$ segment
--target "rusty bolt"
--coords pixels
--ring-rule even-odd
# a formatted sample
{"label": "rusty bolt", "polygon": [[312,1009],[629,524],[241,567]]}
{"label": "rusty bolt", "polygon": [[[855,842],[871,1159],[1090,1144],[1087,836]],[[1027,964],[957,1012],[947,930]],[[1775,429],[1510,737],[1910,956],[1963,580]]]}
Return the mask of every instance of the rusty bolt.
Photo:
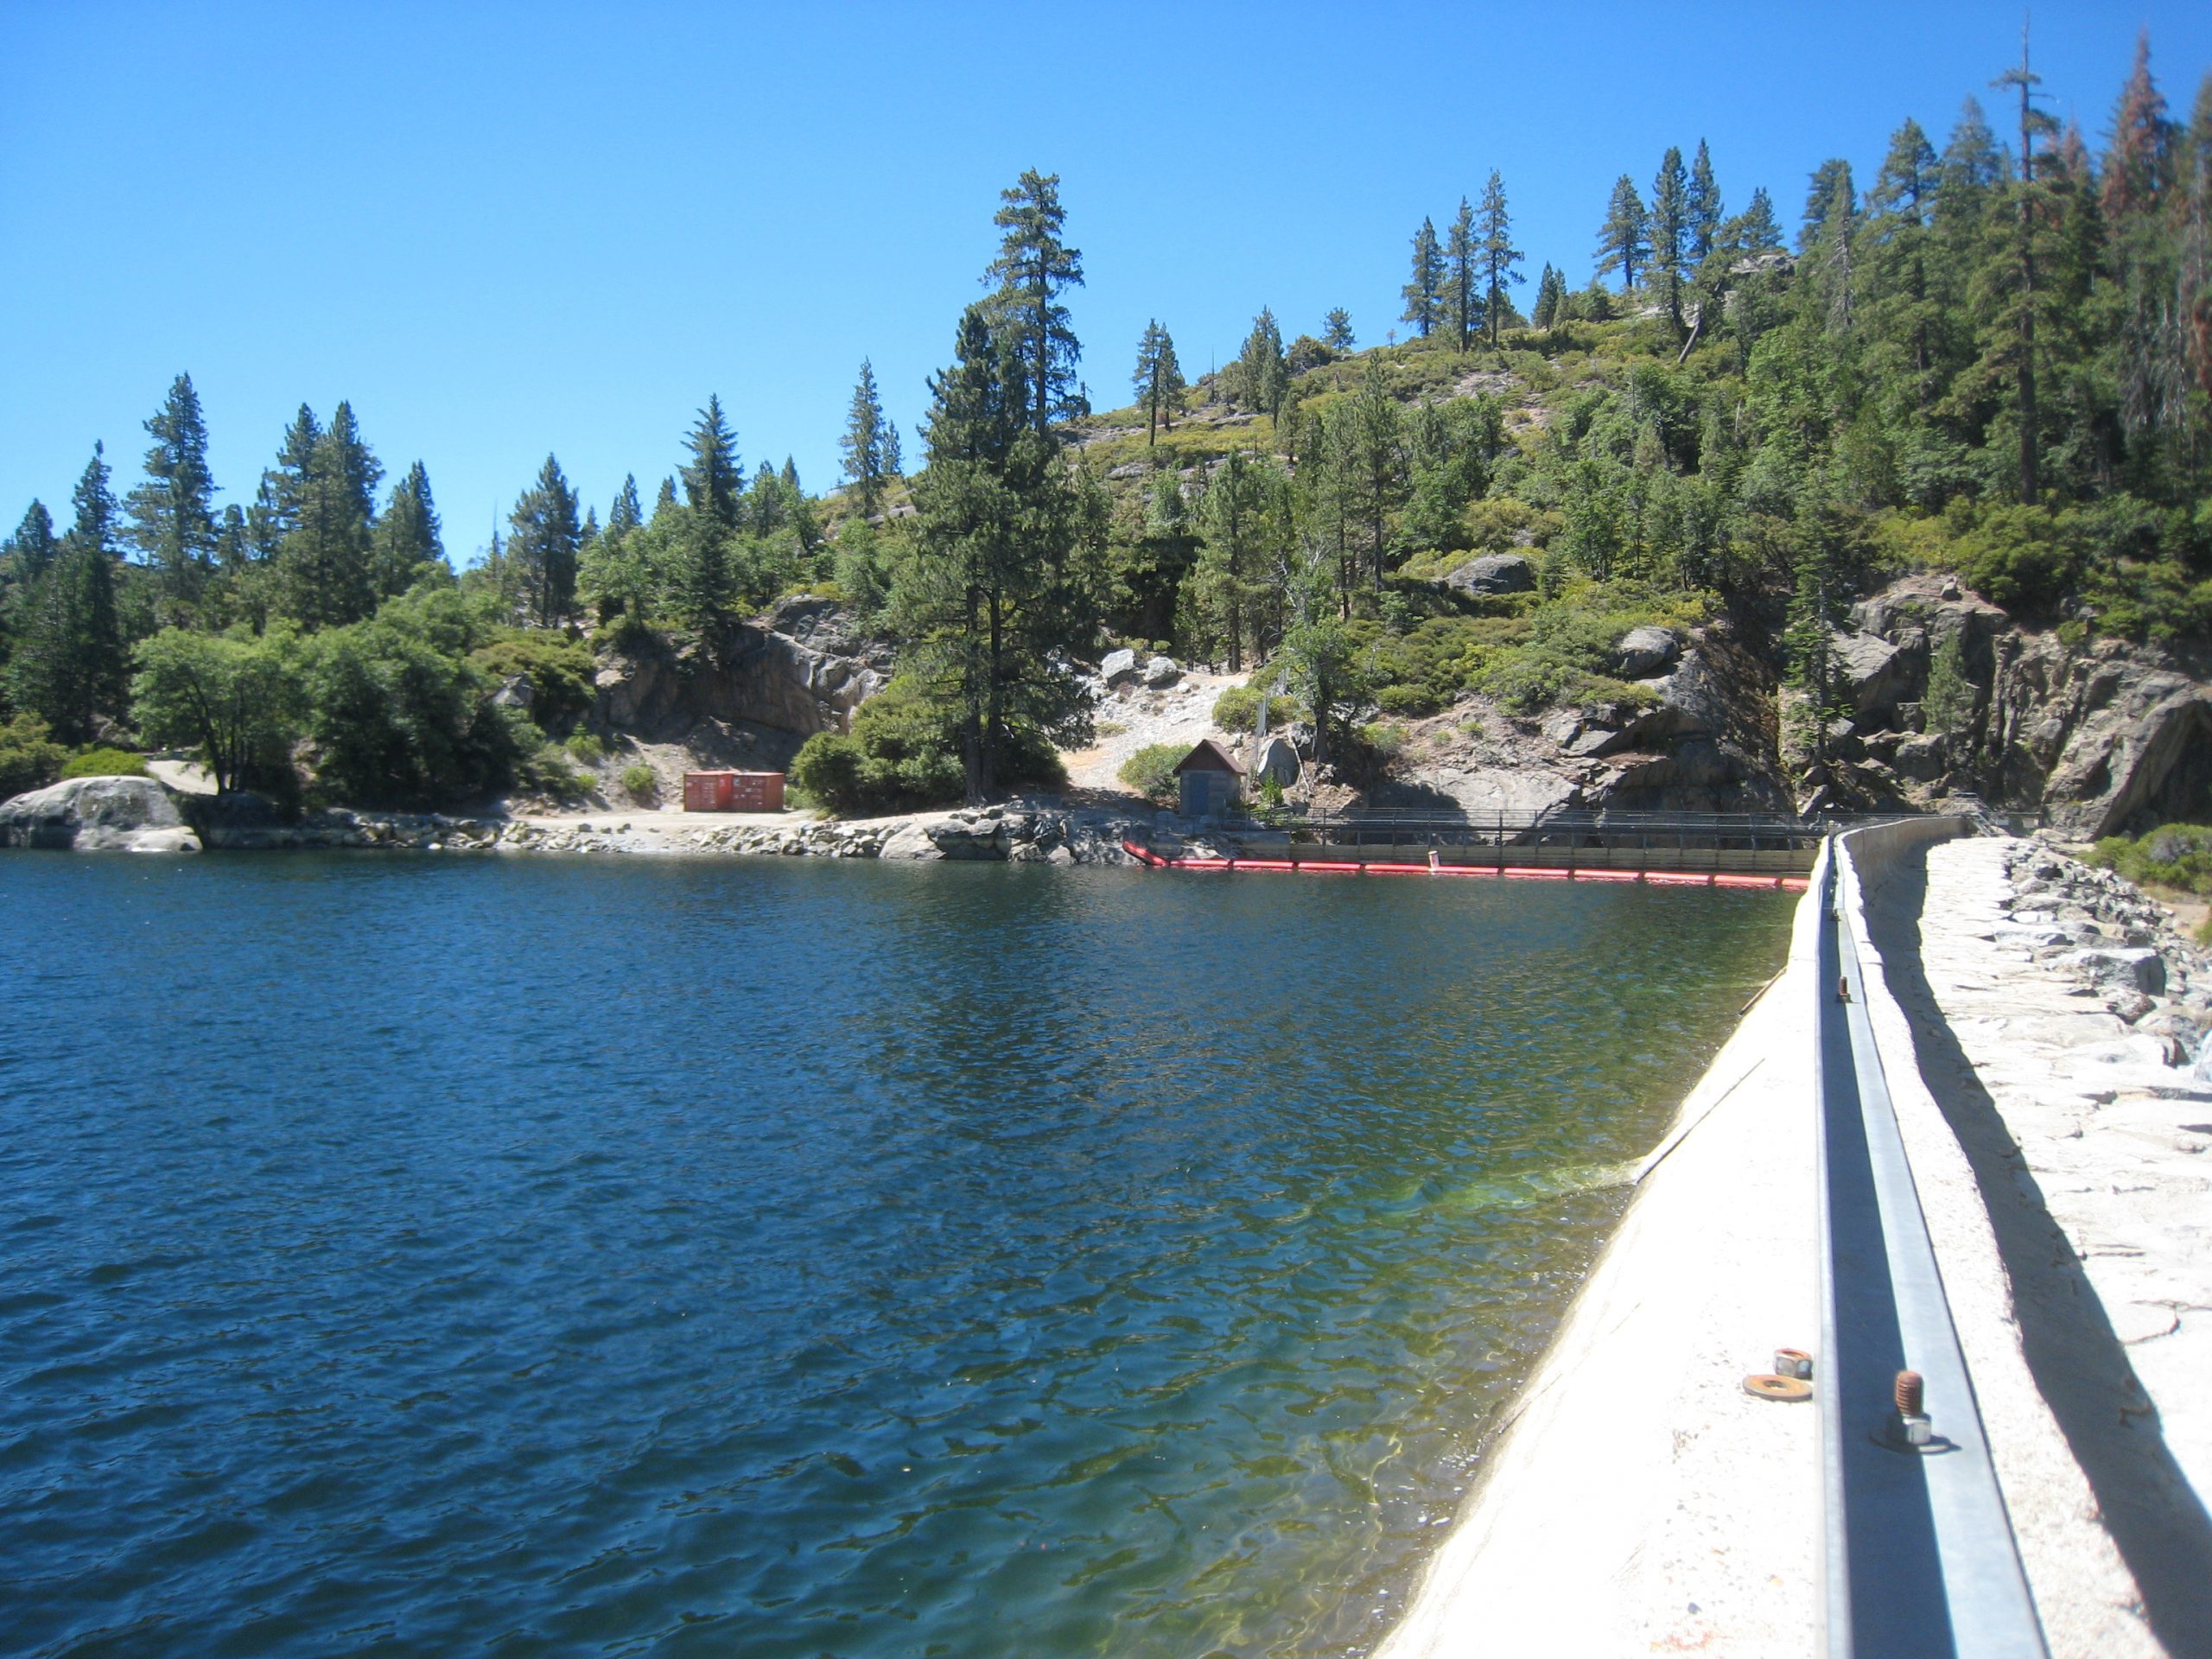
{"label": "rusty bolt", "polygon": [[1916,1371],[1906,1370],[1897,1373],[1894,1387],[1895,1407],[1901,1416],[1912,1416],[1923,1414],[1924,1385],[1923,1377]]}

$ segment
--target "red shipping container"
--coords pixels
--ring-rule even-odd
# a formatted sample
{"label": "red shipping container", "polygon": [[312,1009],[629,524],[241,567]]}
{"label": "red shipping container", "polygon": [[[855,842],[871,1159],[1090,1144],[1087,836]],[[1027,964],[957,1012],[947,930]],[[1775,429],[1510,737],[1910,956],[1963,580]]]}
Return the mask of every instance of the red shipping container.
{"label": "red shipping container", "polygon": [[779,812],[784,809],[785,773],[718,770],[687,772],[683,784],[685,811]]}

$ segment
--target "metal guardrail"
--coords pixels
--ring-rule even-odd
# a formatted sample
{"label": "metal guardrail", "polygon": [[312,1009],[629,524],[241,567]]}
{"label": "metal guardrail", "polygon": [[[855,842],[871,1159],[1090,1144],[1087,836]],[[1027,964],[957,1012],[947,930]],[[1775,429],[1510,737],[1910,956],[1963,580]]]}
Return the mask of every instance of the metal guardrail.
{"label": "metal guardrail", "polygon": [[[1839,917],[1840,841],[1830,839],[1812,878],[1820,899],[1816,1097],[1819,1125],[1822,1336],[1815,1391],[1821,1416],[1825,1518],[1822,1602],[1829,1659],[1921,1659],[1922,1656],[1971,1656],[1973,1659],[2048,1659],[1884,1073],[1867,1009],[1865,977],[1851,930]],[[1923,1378],[1929,1444],[1900,1446],[1894,1385],[1906,1369]]]}

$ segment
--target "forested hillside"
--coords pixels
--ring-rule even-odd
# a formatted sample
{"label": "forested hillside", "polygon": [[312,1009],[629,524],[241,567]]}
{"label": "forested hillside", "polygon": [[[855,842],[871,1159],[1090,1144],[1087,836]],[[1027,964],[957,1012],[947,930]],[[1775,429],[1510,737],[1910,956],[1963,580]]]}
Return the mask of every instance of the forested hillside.
{"label": "forested hillside", "polygon": [[[802,589],[835,597],[897,652],[892,686],[801,753],[796,780],[839,809],[986,795],[1056,775],[1054,752],[1084,738],[1095,710],[1084,666],[1123,642],[1281,680],[1317,765],[1368,777],[1388,761],[1392,727],[1477,695],[1510,714],[1651,698],[1624,670],[1618,645],[1637,625],[1724,624],[1792,683],[1791,763],[1818,764],[1840,702],[1834,628],[1853,598],[1904,572],[1934,569],[2078,646],[2101,636],[2164,646],[2212,634],[2212,80],[2181,117],[2158,91],[2145,45],[2101,135],[2055,124],[2024,64],[1937,137],[1904,119],[1871,179],[1834,160],[1811,175],[1793,229],[1764,187],[1741,191],[1694,134],[1592,203],[1592,279],[1527,266],[1498,174],[1414,231],[1402,314],[1377,344],[1340,308],[1298,333],[1262,308],[1235,361],[1189,378],[1166,319],[1137,340],[1126,408],[1094,410],[1067,302],[1084,277],[1056,177],[1028,172],[1004,193],[985,296],[958,317],[911,470],[867,364],[854,393],[841,488],[809,496],[790,464],[747,466],[715,398],[696,414],[671,477],[588,508],[550,455],[484,562],[452,570],[422,462],[379,497],[383,471],[346,404],[324,423],[303,406],[246,503],[219,506],[194,386],[181,376],[149,423],[143,477],[120,493],[99,446],[62,514],[34,501],[0,556],[0,791],[40,782],[92,743],[202,747],[228,786],[382,803],[435,802],[565,782],[556,737],[586,716],[596,662],[644,631],[713,641],[728,622]],[[518,671],[539,689],[526,714],[493,694]],[[1467,579],[1486,555],[1527,577]]]}

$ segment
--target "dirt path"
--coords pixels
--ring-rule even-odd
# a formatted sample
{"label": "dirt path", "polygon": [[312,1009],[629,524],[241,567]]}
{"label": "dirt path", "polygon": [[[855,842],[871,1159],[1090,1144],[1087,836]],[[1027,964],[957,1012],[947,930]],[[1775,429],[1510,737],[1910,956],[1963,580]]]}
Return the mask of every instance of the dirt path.
{"label": "dirt path", "polygon": [[1214,725],[1211,708],[1224,690],[1246,683],[1247,675],[1192,671],[1173,686],[1157,690],[1135,686],[1120,688],[1103,697],[1097,714],[1098,736],[1091,747],[1062,754],[1073,787],[1116,792],[1122,788],[1117,773],[1122,763],[1141,748],[1156,744],[1192,745],[1210,735],[1233,749],[1249,746],[1249,734],[1236,734],[1235,743]]}

